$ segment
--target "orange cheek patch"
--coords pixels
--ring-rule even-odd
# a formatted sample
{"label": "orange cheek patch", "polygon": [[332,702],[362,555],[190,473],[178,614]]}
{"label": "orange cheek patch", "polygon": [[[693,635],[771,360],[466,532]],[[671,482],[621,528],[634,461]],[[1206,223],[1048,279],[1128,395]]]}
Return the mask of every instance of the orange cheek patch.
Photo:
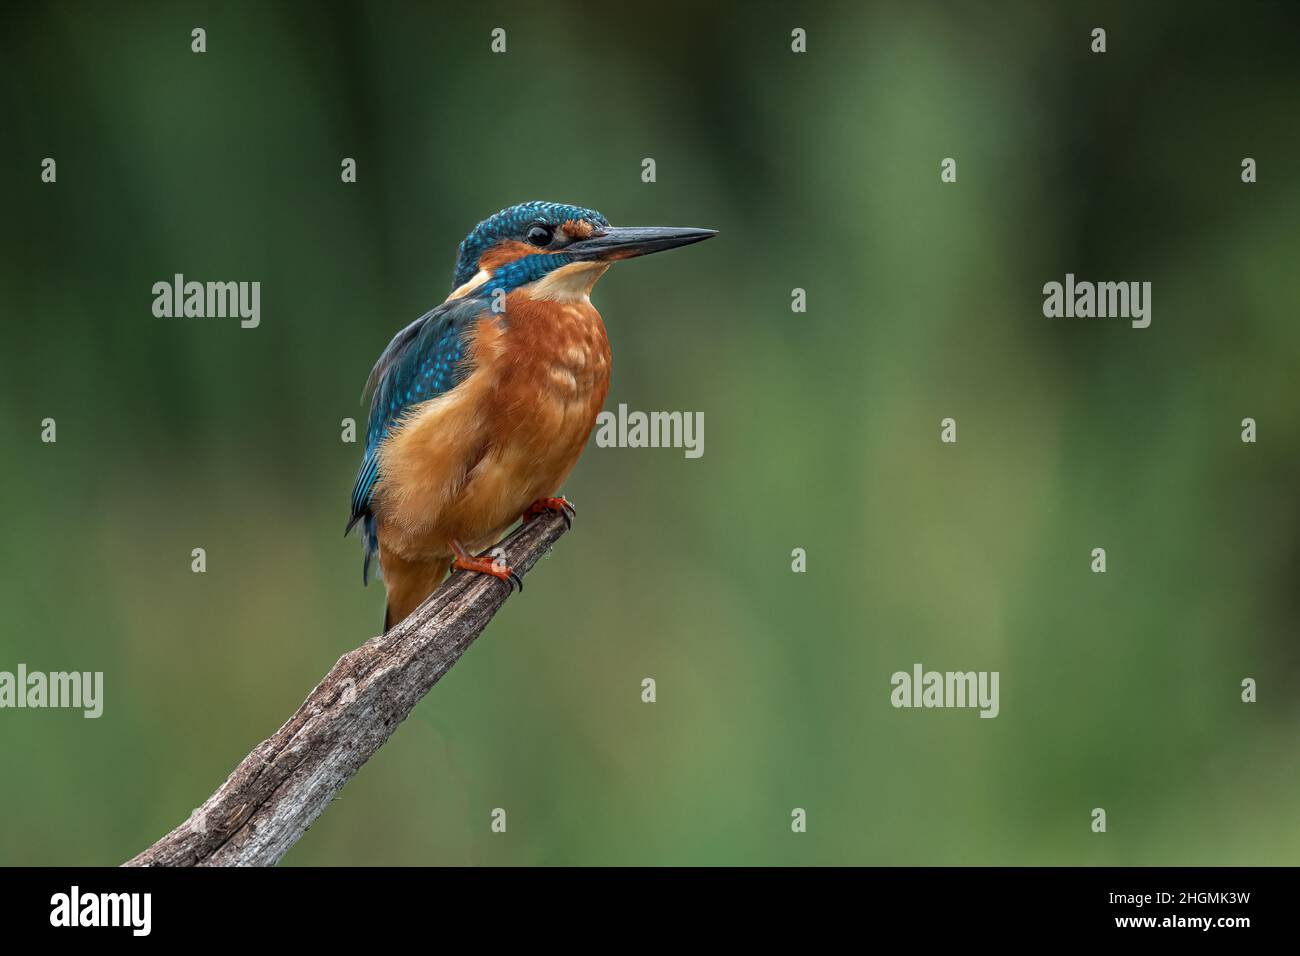
{"label": "orange cheek patch", "polygon": [[491,272],[502,266],[520,259],[526,256],[538,253],[539,249],[530,245],[513,240],[505,240],[483,253],[479,259],[479,268]]}
{"label": "orange cheek patch", "polygon": [[567,220],[562,224],[561,228],[570,239],[585,239],[590,237],[594,233],[594,228],[592,224],[585,220]]}

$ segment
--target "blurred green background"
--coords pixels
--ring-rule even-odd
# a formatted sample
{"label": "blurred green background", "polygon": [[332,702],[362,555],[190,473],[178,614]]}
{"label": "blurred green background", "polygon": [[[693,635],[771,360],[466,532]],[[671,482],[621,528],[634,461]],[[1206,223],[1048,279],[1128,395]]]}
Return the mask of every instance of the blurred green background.
{"label": "blurred green background", "polygon": [[[714,242],[616,267],[595,290],[616,357],[609,406],[705,412],[705,453],[590,447],[565,491],[581,508],[574,530],[286,859],[286,864],[1291,864],[1300,849],[1296,724],[1300,323],[1297,10],[1294,4],[664,4],[277,4],[249,2],[6,6],[3,24],[1,469],[0,669],[105,671],[105,714],[95,722],[69,711],[0,711],[0,864],[117,864],[180,823],[382,618],[382,588],[361,588],[359,543],[341,536],[360,448],[339,440],[371,364],[394,331],[444,298],[458,241],[481,217],[528,198],[592,205],[616,223],[714,226]],[[889,676],[919,661],[930,669],[1000,671],[1002,715],[892,709]],[[1081,279],[1152,281],[1153,324],[1044,318],[1041,287],[1069,271]],[[151,284],[185,277],[262,282],[262,326],[243,331],[236,320],[153,318]],[[939,420],[957,419],[959,443],[940,444]],[[1109,572],[1089,573],[1091,548],[1107,548]],[[1108,53],[1089,53],[1092,27],[1108,29]],[[508,834],[489,832],[491,808],[508,810]],[[359,182],[340,183],[341,158],[357,158]],[[1240,703],[1242,678],[1259,681],[1259,703]],[[1244,416],[1259,421],[1259,443],[1239,441]],[[958,160],[957,184],[939,183],[942,158]],[[190,573],[191,548],[207,549],[208,573]],[[1259,183],[1239,181],[1244,156],[1258,160]],[[1108,810],[1107,834],[1090,832],[1091,808]],[[791,833],[791,808],[808,810],[808,833]],[[189,52],[193,27],[207,29],[207,54]],[[507,54],[489,52],[493,27],[507,29]],[[794,26],[808,30],[808,53],[789,51]],[[658,680],[658,703],[639,701],[644,676]],[[57,159],[57,185],[38,180],[45,156]],[[791,313],[792,288],[807,289],[808,313]],[[44,417],[57,419],[57,444],[40,443]],[[808,549],[808,572],[791,573],[794,547]],[[642,158],[657,160],[658,182],[641,183]]]}

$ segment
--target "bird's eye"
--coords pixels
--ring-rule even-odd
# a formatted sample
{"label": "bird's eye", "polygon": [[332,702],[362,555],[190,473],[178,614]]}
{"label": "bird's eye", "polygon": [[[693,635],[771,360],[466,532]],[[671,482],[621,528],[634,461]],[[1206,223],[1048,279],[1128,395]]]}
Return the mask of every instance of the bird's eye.
{"label": "bird's eye", "polygon": [[529,228],[527,235],[528,242],[536,246],[541,247],[548,246],[552,239],[552,231],[549,227],[539,224],[535,224]]}

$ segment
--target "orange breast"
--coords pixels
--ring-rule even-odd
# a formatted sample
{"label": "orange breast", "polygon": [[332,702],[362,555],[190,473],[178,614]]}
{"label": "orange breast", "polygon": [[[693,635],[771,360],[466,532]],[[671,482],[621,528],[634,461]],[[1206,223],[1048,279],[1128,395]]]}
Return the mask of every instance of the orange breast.
{"label": "orange breast", "polygon": [[446,517],[445,526],[470,547],[487,547],[536,499],[554,495],[571,472],[585,446],[607,394],[610,374],[610,349],[600,315],[585,297],[576,301],[534,301],[519,293],[507,297],[506,319],[482,319],[479,342],[494,344],[480,352],[482,361],[490,363],[497,385],[485,411],[483,457],[475,464]]}
{"label": "orange breast", "polygon": [[601,317],[589,301],[566,302],[532,301],[522,297],[518,303],[507,301],[508,326],[504,338],[506,347],[501,358],[501,383],[495,431],[501,443],[523,442],[544,460],[575,457],[583,447],[606,396],[610,374],[610,349]]}
{"label": "orange breast", "polygon": [[607,395],[610,373],[610,350],[602,320],[580,287],[552,286],[560,291],[553,297],[532,297],[520,290],[507,296],[505,315],[480,318],[472,343],[473,372],[457,388],[429,402],[385,443],[382,452],[379,521],[381,550],[419,562],[450,556],[450,539],[478,552],[495,542],[534,500],[556,494],[579,458]]}

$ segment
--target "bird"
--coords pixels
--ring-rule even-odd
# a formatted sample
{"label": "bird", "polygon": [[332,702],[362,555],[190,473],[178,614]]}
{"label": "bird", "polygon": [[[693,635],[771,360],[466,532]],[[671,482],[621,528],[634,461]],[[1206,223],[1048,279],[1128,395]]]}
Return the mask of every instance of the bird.
{"label": "bird", "polygon": [[479,222],[460,243],[448,298],[396,333],[373,365],[361,396],[370,400],[364,455],[354,483],[346,535],[360,522],[364,547],[363,584],[368,584],[372,559],[377,558],[386,593],[384,633],[409,616],[455,567],[523,586],[508,560],[475,557],[515,523],[549,511],[573,515],[572,503],[557,495],[584,448],[609,390],[612,354],[602,318],[589,299],[593,286],[614,262],[680,247],[714,237],[715,229],[613,226],[597,210],[563,203],[533,201],[510,206]]}

